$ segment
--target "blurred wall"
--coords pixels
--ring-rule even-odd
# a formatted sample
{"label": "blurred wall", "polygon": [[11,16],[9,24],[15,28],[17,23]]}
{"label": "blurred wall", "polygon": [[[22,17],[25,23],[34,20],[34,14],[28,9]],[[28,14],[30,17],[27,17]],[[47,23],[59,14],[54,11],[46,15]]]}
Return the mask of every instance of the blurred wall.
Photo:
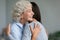
{"label": "blurred wall", "polygon": [[6,0],[0,0],[0,34],[2,30],[2,28],[4,28],[6,24]]}
{"label": "blurred wall", "polygon": [[[35,0],[35,1],[39,6],[40,7],[40,11],[41,11],[42,22],[46,29],[47,29],[48,33],[53,33],[53,32],[60,31],[60,0]],[[32,0],[31,0],[32,1]],[[33,1],[34,1],[34,0]]]}

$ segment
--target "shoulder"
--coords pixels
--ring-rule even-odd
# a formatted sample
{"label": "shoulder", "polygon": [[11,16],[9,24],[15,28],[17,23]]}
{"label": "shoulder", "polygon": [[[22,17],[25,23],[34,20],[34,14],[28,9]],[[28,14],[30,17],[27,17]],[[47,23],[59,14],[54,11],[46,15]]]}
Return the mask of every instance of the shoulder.
{"label": "shoulder", "polygon": [[16,23],[12,23],[14,24],[11,24],[11,28],[16,28],[17,27]]}
{"label": "shoulder", "polygon": [[12,23],[10,29],[11,27],[11,31],[17,31],[19,29],[17,25],[15,24],[17,23]]}
{"label": "shoulder", "polygon": [[45,29],[43,24],[38,21],[33,21],[35,22],[31,22],[30,25],[34,25],[34,23],[38,24],[41,28],[41,29]]}

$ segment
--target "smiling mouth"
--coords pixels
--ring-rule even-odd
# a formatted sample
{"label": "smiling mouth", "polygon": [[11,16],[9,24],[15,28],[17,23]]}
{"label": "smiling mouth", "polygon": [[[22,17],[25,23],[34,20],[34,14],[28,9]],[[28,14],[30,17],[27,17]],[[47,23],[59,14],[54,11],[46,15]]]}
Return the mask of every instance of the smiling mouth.
{"label": "smiling mouth", "polygon": [[31,23],[33,21],[28,21],[28,23]]}
{"label": "smiling mouth", "polygon": [[33,16],[29,17],[32,18],[33,18]]}
{"label": "smiling mouth", "polygon": [[30,16],[31,19],[27,22],[30,23],[34,20],[33,19],[32,16],[31,18]]}

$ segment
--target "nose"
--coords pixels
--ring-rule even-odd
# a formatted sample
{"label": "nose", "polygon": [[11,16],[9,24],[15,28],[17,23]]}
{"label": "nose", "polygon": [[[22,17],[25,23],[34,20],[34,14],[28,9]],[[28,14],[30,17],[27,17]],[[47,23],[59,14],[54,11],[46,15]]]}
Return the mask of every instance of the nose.
{"label": "nose", "polygon": [[32,10],[32,15],[34,15],[34,12]]}

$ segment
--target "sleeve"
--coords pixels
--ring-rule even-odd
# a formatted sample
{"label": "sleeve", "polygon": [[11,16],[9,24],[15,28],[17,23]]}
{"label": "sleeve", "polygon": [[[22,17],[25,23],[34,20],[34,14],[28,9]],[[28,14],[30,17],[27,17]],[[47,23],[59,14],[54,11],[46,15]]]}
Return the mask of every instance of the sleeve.
{"label": "sleeve", "polygon": [[9,40],[21,40],[21,32],[19,32],[18,27],[16,25],[12,25],[11,30],[11,31],[10,35],[6,36],[6,39]]}
{"label": "sleeve", "polygon": [[38,24],[39,24],[41,28],[41,32],[39,34],[37,38],[37,40],[48,40],[48,35],[47,37],[46,31],[44,27],[41,23],[38,22]]}
{"label": "sleeve", "polygon": [[45,29],[43,25],[41,23],[42,29],[42,31],[41,31],[43,38],[42,36],[43,40],[48,40],[48,36]]}

